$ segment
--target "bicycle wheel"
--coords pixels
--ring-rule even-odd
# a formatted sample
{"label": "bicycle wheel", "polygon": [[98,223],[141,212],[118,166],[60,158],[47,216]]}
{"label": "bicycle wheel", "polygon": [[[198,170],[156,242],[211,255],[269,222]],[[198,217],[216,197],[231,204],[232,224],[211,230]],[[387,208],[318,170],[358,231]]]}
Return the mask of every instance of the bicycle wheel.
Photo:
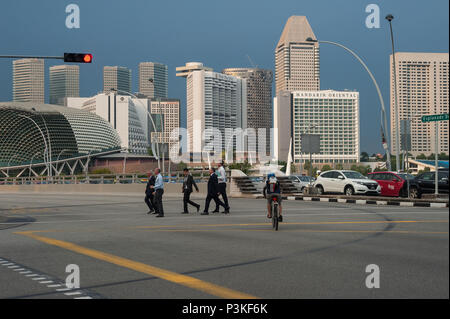
{"label": "bicycle wheel", "polygon": [[278,205],[273,205],[272,220],[273,228],[276,230],[278,230]]}

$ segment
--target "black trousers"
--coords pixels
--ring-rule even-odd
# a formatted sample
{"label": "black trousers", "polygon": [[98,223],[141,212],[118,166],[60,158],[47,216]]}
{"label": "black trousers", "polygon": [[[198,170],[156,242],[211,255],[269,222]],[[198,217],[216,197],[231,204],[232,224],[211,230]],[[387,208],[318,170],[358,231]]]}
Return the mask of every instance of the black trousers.
{"label": "black trousers", "polygon": [[205,207],[204,212],[208,212],[209,206],[212,199],[215,201],[216,205],[216,210],[218,210],[218,207],[221,206],[227,209],[224,203],[219,199],[217,194],[208,194],[206,198],[205,205]]}
{"label": "black trousers", "polygon": [[154,197],[151,193],[150,195],[146,194],[145,201],[145,202],[149,208],[151,210],[149,211],[154,211],[155,209],[154,201]]}
{"label": "black trousers", "polygon": [[[222,195],[222,199],[223,199],[225,205],[225,209],[229,209],[228,198],[227,199],[226,188],[226,183],[219,183],[218,186],[220,195]],[[218,211],[219,209],[219,205],[216,204],[216,206],[215,210]]]}
{"label": "black trousers", "polygon": [[199,205],[194,202],[190,200],[190,196],[192,192],[185,190],[187,191],[184,191],[183,203],[184,207],[184,212],[188,213],[188,204],[189,204],[197,208],[201,206]]}
{"label": "black trousers", "polygon": [[157,189],[155,192],[154,203],[156,210],[160,215],[164,215],[164,213],[162,197],[164,193],[164,190],[162,189]]}

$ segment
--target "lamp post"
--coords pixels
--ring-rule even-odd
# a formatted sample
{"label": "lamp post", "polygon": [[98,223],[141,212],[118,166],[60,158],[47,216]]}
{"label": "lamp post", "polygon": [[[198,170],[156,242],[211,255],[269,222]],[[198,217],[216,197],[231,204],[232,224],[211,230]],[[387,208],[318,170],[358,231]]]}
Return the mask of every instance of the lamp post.
{"label": "lamp post", "polygon": [[[33,124],[37,127],[43,138],[45,147],[44,154],[44,161],[46,165],[47,169],[47,172],[49,175],[48,171],[50,170],[48,160],[48,145],[45,136],[42,131],[38,124],[30,117],[25,115],[19,114],[17,116],[25,118],[33,122]],[[47,155],[47,160],[46,158]]]}
{"label": "lamp post", "polygon": [[[161,144],[163,144],[162,161],[162,169],[163,175],[165,172],[165,142],[164,144],[165,137],[164,122],[162,118],[163,118],[163,113],[161,107],[161,100],[158,96],[158,98],[156,98],[158,102],[158,109],[160,116],[161,128],[161,132],[160,143],[158,143],[158,154],[160,154],[160,150]],[[154,79],[149,77],[148,81],[152,84],[153,88],[153,95],[155,99],[155,97],[156,89],[154,83]],[[169,164],[170,166],[170,162],[169,160]],[[156,132],[156,127],[155,130]]]}
{"label": "lamp post", "polygon": [[53,174],[53,169],[51,165],[52,154],[51,141],[49,131],[45,120],[41,113],[37,112],[37,111],[33,106],[32,109],[36,114],[40,116],[44,124],[46,130],[48,142],[48,162],[50,167],[50,171],[48,172],[49,176],[52,176]]}
{"label": "lamp post", "polygon": [[392,48],[393,66],[393,74],[394,80],[393,78],[394,90],[394,106],[395,124],[396,128],[395,132],[396,136],[396,170],[399,171],[400,153],[399,120],[399,114],[397,98],[397,92],[396,69],[396,63],[395,52],[393,32],[392,25],[392,21],[394,18],[392,14],[388,14],[385,18],[389,23]]}
{"label": "lamp post", "polygon": [[[131,96],[138,100],[139,103],[141,103],[141,106],[146,110],[147,114],[147,115],[150,119],[154,129],[156,132],[156,126],[152,117],[150,113],[145,106],[139,99],[136,95],[130,92],[125,91],[113,88],[109,90],[111,91],[121,93],[121,92]],[[159,147],[158,150],[156,157],[158,161],[158,167],[160,167],[160,158]],[[152,152],[154,153],[153,150],[152,148]],[[149,141],[150,143],[152,142],[150,141]],[[153,154],[154,155],[155,157],[155,154]],[[152,143],[151,145],[153,145]]]}
{"label": "lamp post", "polygon": [[58,163],[60,156],[61,155],[66,151],[71,151],[67,149],[63,149],[58,155],[57,160],[55,164],[56,167],[56,171],[59,177],[60,174],[58,170]]}
{"label": "lamp post", "polygon": [[[389,144],[389,137],[387,129],[387,122],[384,102],[382,94],[374,76],[362,59],[353,51],[342,44],[330,41],[315,40],[311,38],[307,38],[306,41],[310,42],[314,42],[330,44],[340,47],[344,49],[355,57],[362,65],[369,75],[373,83],[376,88],[378,96],[380,101],[382,116],[382,129],[384,129],[387,143]],[[387,166],[388,170],[391,170],[391,163],[389,147],[387,144],[386,152],[387,158]],[[383,121],[384,123],[384,128],[383,127]]]}
{"label": "lamp post", "polygon": [[7,172],[8,178],[9,176],[9,168],[11,161],[14,157],[18,156],[20,154],[13,154],[15,155],[11,156],[8,162]]}
{"label": "lamp post", "polygon": [[31,169],[33,160],[36,155],[41,154],[42,154],[41,152],[37,152],[37,153],[33,155],[30,161],[29,172],[29,180],[31,177]]}

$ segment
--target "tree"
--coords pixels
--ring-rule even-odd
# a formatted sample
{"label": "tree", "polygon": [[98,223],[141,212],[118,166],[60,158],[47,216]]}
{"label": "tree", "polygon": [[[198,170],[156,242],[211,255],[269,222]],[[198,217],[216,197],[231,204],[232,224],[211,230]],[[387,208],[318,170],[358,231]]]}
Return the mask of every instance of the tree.
{"label": "tree", "polygon": [[415,158],[421,160],[426,160],[427,158],[425,154],[422,153]]}
{"label": "tree", "polygon": [[323,166],[321,170],[322,172],[330,170],[332,170],[332,167],[329,165],[327,164]]}
{"label": "tree", "polygon": [[182,161],[177,165],[177,169],[180,171],[183,171],[186,167],[187,169],[187,164]]}
{"label": "tree", "polygon": [[351,170],[356,171],[361,173],[361,174],[366,176],[367,174],[371,172],[371,169],[369,165],[365,166],[361,165],[357,165],[355,164],[351,166]]}
{"label": "tree", "polygon": [[449,160],[449,155],[448,155],[444,153],[440,153],[438,156],[438,159],[441,160]]}
{"label": "tree", "polygon": [[336,167],[336,170],[342,170],[343,168],[343,167],[342,163],[337,163],[335,167]]}
{"label": "tree", "polygon": [[365,162],[369,161],[369,154],[366,152],[361,152],[360,160],[361,162]]}
{"label": "tree", "polygon": [[233,163],[229,165],[229,169],[236,169],[241,170],[244,174],[248,174],[252,166],[249,164],[248,160],[246,160],[242,163]]}

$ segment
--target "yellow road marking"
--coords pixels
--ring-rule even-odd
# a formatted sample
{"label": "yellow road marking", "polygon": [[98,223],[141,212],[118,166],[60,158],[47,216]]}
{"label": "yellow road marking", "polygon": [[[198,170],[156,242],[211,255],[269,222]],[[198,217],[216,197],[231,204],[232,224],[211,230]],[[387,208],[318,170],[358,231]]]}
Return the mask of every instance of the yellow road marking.
{"label": "yellow road marking", "polygon": [[[387,234],[392,233],[404,233],[409,234],[407,233],[418,234],[449,234],[449,232],[433,232],[411,231],[395,231],[387,230],[389,231],[379,230],[303,230],[298,229],[294,230],[282,230],[282,232],[308,232],[315,233],[313,232],[336,233],[372,233],[383,232]],[[161,232],[213,232],[236,231],[245,231],[266,232],[273,232],[273,229],[184,229],[186,230],[180,229],[158,229],[156,230],[144,230],[142,231]]]}
{"label": "yellow road marking", "polygon": [[194,289],[202,291],[215,296],[227,299],[257,299],[257,297],[207,282],[201,280],[196,278],[180,274],[170,271],[110,254],[80,246],[72,243],[54,239],[33,234],[33,231],[27,231],[25,232],[16,232],[15,234],[23,235],[45,243],[51,245],[66,249],[74,252],[94,258],[146,274]]}
{"label": "yellow road marking", "polygon": [[[347,224],[374,224],[397,223],[448,223],[448,220],[413,220],[395,221],[397,220],[390,221],[386,221],[351,221],[329,222],[284,222],[281,224],[290,225],[308,225]],[[267,222],[265,223],[247,223],[225,224],[206,224],[184,225],[173,225],[151,226],[137,226],[131,228],[144,229],[172,228],[202,227],[219,227],[242,226],[256,226],[267,225],[271,224]]]}

